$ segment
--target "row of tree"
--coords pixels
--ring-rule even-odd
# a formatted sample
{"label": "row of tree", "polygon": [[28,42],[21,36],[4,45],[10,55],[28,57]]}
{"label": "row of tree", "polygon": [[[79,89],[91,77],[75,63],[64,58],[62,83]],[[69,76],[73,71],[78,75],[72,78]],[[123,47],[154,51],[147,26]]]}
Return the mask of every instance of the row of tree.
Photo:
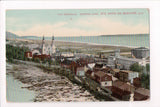
{"label": "row of tree", "polygon": [[7,44],[6,47],[6,59],[7,57],[8,61],[12,62],[14,60],[12,59],[26,60],[27,60],[27,59],[24,54],[25,54],[25,52],[29,50],[27,47],[17,47]]}

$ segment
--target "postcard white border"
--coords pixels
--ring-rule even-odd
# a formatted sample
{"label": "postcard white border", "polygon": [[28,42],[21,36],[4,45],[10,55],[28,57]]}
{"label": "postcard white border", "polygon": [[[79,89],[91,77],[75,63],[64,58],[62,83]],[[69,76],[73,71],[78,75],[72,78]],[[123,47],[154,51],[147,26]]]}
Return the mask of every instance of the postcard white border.
{"label": "postcard white border", "polygon": [[[30,106],[35,107],[35,106],[44,107],[44,106],[51,107],[55,106],[58,107],[68,106],[72,107],[79,106],[79,107],[84,106],[89,106],[93,107],[102,106],[107,107],[105,106],[111,107],[109,106],[116,107],[146,107],[160,107],[160,101],[159,103],[160,93],[160,83],[159,85],[160,79],[160,73],[159,69],[160,63],[159,64],[160,56],[160,47],[159,49],[160,43],[160,11],[159,13],[160,7],[160,2],[158,1],[106,1],[58,1],[28,1],[1,1],[0,8],[0,26],[0,77],[0,92],[1,90],[0,96],[1,94],[0,101],[1,99],[0,104],[4,107],[26,107]],[[150,47],[151,53],[150,51],[151,65],[151,86],[150,84],[151,90],[151,97],[150,101],[132,102],[102,102],[98,103],[92,102],[85,102],[79,103],[81,102],[71,103],[62,102],[58,103],[56,102],[48,103],[10,103],[6,102],[6,84],[5,63],[6,65],[5,58],[5,10],[8,9],[81,9],[83,8],[87,9],[94,8],[100,9],[105,8],[148,8],[150,11]]]}

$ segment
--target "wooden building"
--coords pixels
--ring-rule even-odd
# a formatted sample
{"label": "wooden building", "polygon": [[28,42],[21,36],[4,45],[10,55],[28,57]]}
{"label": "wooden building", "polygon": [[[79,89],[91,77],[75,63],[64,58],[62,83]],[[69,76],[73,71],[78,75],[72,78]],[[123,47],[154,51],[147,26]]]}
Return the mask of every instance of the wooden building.
{"label": "wooden building", "polygon": [[112,76],[110,76],[105,73],[101,71],[99,71],[95,73],[94,78],[95,76],[95,82],[96,80],[99,84],[100,83],[101,86],[112,86]]}

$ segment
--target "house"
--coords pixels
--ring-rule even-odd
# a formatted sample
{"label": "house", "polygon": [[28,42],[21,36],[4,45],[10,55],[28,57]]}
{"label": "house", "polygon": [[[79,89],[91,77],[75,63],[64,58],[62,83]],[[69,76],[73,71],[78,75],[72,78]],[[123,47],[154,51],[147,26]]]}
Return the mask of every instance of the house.
{"label": "house", "polygon": [[84,67],[77,67],[77,69],[75,73],[77,76],[85,76],[85,74]]}
{"label": "house", "polygon": [[89,70],[93,70],[93,68],[95,65],[95,63],[91,63],[87,62],[89,63],[84,66],[85,68],[84,67],[85,71],[86,72]]}
{"label": "house", "polygon": [[112,87],[111,92],[112,90],[112,96],[113,96],[121,100],[127,101],[132,100],[133,100],[134,92],[133,94],[134,90],[134,86],[128,84],[124,82],[117,80],[118,81],[114,81]]}
{"label": "house", "polygon": [[112,69],[110,72],[113,76],[118,77],[118,72],[119,74],[120,69]]}
{"label": "house", "polygon": [[137,88],[134,92],[134,101],[138,101],[147,100],[150,98],[150,91],[147,89],[141,88]]}
{"label": "house", "polygon": [[133,79],[133,85],[136,87],[141,87],[141,79],[137,77]]}
{"label": "house", "polygon": [[93,71],[89,69],[89,71],[88,69],[85,73],[86,76],[94,80],[95,80],[94,72]]}
{"label": "house", "polygon": [[35,55],[34,54],[33,59],[39,58],[37,59],[43,60],[51,58],[51,56],[49,55],[44,54],[40,55]]}
{"label": "house", "polygon": [[109,67],[104,67],[99,70],[102,71],[106,73],[110,73],[112,69]]}
{"label": "house", "polygon": [[119,79],[124,82],[128,82],[133,83],[133,79],[139,76],[138,72],[129,71],[125,70],[120,70],[119,75]]}
{"label": "house", "polygon": [[70,52],[62,52],[61,55],[61,57],[67,58],[71,58],[72,57],[73,59],[74,55],[74,54]]}
{"label": "house", "polygon": [[101,71],[99,71],[95,73],[94,78],[95,76],[95,82],[96,80],[99,84],[100,82],[100,85],[105,87],[110,86],[112,86],[112,76],[110,76],[105,73]]}
{"label": "house", "polygon": [[99,63],[101,62],[97,63],[96,63],[94,67],[97,68],[102,68],[103,67],[103,63]]}
{"label": "house", "polygon": [[95,63],[88,63],[88,68],[92,70],[93,70],[93,68],[95,65]]}
{"label": "house", "polygon": [[93,71],[89,69],[89,71],[88,69],[85,73],[85,75],[90,76],[91,76],[91,75]]}
{"label": "house", "polygon": [[32,52],[31,51],[27,51],[26,53],[25,51],[25,57],[30,58],[31,60],[32,56]]}
{"label": "house", "polygon": [[61,66],[69,69],[74,70],[76,65],[76,61],[79,59],[75,58],[66,58],[62,61],[61,62]]}

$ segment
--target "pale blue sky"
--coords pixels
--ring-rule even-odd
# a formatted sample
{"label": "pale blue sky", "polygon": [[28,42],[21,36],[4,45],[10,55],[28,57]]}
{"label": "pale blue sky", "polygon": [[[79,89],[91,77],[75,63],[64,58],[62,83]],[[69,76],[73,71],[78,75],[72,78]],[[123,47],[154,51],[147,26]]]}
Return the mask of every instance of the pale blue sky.
{"label": "pale blue sky", "polygon": [[[44,35],[48,36],[52,36],[53,32],[56,36],[86,36],[97,35],[118,34],[126,34],[130,33],[133,34],[145,33],[149,33],[149,13],[148,9],[78,9],[68,9],[62,10],[58,9],[60,10],[7,10],[6,15],[6,30],[14,33],[21,36],[31,35],[40,36]],[[80,15],[80,13],[98,13],[98,15]],[[115,15],[111,14],[109,15],[110,12],[116,12],[116,13],[120,12],[123,14],[119,15],[117,14]],[[125,14],[124,16],[123,12],[136,12],[136,14]],[[76,15],[57,15],[60,14],[65,14],[67,13],[78,14]],[[101,11],[106,13],[106,15],[101,15]],[[142,13],[144,14],[139,14]]]}

